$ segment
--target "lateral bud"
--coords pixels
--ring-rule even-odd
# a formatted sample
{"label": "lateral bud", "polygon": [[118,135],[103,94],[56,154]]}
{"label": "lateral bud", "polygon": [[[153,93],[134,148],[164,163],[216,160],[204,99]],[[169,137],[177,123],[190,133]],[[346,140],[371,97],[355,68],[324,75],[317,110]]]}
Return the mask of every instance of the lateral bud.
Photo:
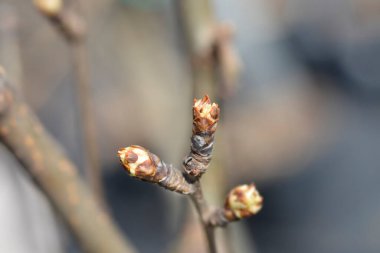
{"label": "lateral bud", "polygon": [[246,185],[241,185],[234,188],[230,191],[225,201],[224,214],[228,221],[232,221],[239,220],[243,218],[246,218],[253,215],[257,213],[261,210],[263,203],[263,197],[259,193],[256,188],[254,184],[244,184]]}
{"label": "lateral bud", "polygon": [[140,146],[133,145],[128,147],[120,149],[118,152],[119,157],[125,169],[129,175],[137,178],[141,180],[153,183],[156,183],[165,188],[169,190],[178,192],[184,194],[190,194],[194,192],[194,186],[187,182],[185,178],[182,173],[170,165],[165,164],[160,158],[146,149]]}

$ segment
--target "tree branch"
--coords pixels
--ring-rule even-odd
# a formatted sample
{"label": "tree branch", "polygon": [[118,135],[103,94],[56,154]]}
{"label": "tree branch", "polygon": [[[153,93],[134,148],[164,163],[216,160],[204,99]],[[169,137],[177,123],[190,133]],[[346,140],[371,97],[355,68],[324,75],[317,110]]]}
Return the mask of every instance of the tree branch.
{"label": "tree branch", "polygon": [[136,251],[127,241],[123,239],[121,233],[114,224],[109,216],[96,202],[94,197],[88,190],[80,179],[76,168],[62,151],[57,143],[45,130],[42,125],[29,108],[14,92],[5,80],[3,71],[0,71],[0,139],[26,169],[60,214],[78,240],[79,244],[85,252],[92,253],[132,253]]}
{"label": "tree branch", "polygon": [[216,253],[217,251],[214,232],[214,227],[209,224],[208,220],[210,211],[210,207],[209,206],[204,198],[202,190],[200,185],[199,181],[195,183],[196,187],[196,191],[191,195],[191,199],[195,206],[198,214],[207,239],[209,251],[209,253]]}

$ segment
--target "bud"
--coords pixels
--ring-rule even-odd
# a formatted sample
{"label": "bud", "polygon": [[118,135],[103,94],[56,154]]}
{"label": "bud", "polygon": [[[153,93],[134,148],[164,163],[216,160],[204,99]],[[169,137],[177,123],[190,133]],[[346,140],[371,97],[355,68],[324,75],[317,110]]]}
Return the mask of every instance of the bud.
{"label": "bud", "polygon": [[153,160],[150,156],[149,151],[142,147],[136,145],[132,145],[132,146],[121,149],[118,152],[120,159],[126,170],[131,176],[135,176],[143,179],[148,177],[152,177],[155,175],[157,166]]}
{"label": "bud", "polygon": [[202,99],[196,100],[198,99],[194,99],[193,112],[193,133],[208,132],[215,132],[217,123],[219,119],[219,115],[220,111],[219,106],[215,103],[211,103],[210,99],[208,95],[205,95]]}
{"label": "bud", "polygon": [[49,16],[51,17],[56,16],[61,12],[63,4],[62,0],[34,0],[34,3],[35,5],[44,15]]}
{"label": "bud", "polygon": [[261,197],[254,184],[248,185],[241,185],[236,187],[230,191],[226,199],[225,206],[225,217],[230,221],[237,220],[248,217],[257,213],[262,209],[263,198]]}
{"label": "bud", "polygon": [[194,192],[194,186],[187,182],[186,178],[181,174],[183,173],[173,167],[173,166],[165,164],[160,158],[146,149],[140,146],[134,145],[128,147],[120,149],[118,152],[119,157],[125,169],[129,175],[133,176],[145,181],[158,184],[163,187],[169,190],[178,192],[184,194],[189,194]]}
{"label": "bud", "polygon": [[209,96],[205,95],[201,100],[194,99],[193,112],[193,127],[191,141],[191,149],[189,155],[185,158],[183,162],[185,173],[198,180],[204,172],[205,173],[209,164],[211,160],[211,154],[213,149],[214,139],[214,133],[215,133],[220,112],[219,107],[216,103],[211,103]]}

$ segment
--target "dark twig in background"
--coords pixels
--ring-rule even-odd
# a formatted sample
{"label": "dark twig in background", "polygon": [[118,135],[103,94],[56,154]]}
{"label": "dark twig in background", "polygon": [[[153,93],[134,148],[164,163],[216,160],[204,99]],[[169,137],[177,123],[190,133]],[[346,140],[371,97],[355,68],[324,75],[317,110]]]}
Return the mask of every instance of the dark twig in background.
{"label": "dark twig in background", "polygon": [[233,27],[228,23],[220,22],[216,19],[211,1],[195,0],[178,1],[177,5],[187,41],[193,70],[193,96],[200,96],[204,94],[208,94],[212,97],[222,97],[233,94],[235,92],[239,74],[242,67],[240,58],[236,51],[232,42],[234,31]]}
{"label": "dark twig in background", "polygon": [[74,70],[76,74],[76,97],[80,112],[79,119],[82,127],[81,132],[83,137],[84,163],[86,175],[92,190],[98,199],[99,203],[103,204],[103,190],[101,176],[101,165],[99,159],[96,128],[94,113],[93,96],[91,90],[91,83],[90,79],[86,43],[86,28],[83,16],[78,14],[82,12],[79,1],[75,6],[65,6],[62,1],[58,0],[51,1],[43,0],[34,0],[35,4],[42,14],[47,17],[50,22],[57,28],[67,41],[71,51]]}
{"label": "dark twig in background", "polygon": [[79,244],[85,252],[92,253],[117,252],[124,253],[131,253],[136,252],[131,245],[125,240],[108,215],[96,202],[94,196],[81,181],[79,176],[75,167],[66,156],[56,142],[45,130],[39,121],[31,111],[27,105],[23,102],[6,81],[4,76],[4,72],[0,70],[0,139],[17,158],[27,171],[35,180],[39,186],[60,214],[78,240]]}

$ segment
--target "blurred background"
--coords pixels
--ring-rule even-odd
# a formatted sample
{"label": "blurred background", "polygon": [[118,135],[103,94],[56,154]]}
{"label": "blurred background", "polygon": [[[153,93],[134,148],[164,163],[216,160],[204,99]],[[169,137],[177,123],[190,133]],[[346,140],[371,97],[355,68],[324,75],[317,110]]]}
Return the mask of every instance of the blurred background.
{"label": "blurred background", "polygon": [[[348,253],[380,251],[380,46],[380,1],[376,0],[213,0],[212,10],[218,22],[226,21],[234,26],[233,47],[241,62],[239,79],[228,94],[214,93],[222,108],[222,117],[216,140],[215,160],[211,169],[219,171],[218,178],[206,173],[208,199],[212,204],[221,205],[228,190],[236,184],[254,182],[264,197],[264,208],[257,216],[228,226],[226,231],[218,231],[218,236],[228,238],[221,252],[295,253],[314,252]],[[194,95],[194,64],[183,20],[184,10],[180,11],[181,0],[82,0],[88,30],[86,40],[96,132],[105,202],[116,223],[141,252],[206,252],[202,233],[196,220],[188,221],[194,210],[186,198],[131,178],[124,172],[116,156],[118,148],[135,144],[147,147],[166,161],[180,167],[182,159],[188,153],[191,130],[191,106]],[[81,124],[75,86],[76,78],[68,44],[57,31],[34,7],[32,1],[18,0],[0,0],[0,63],[7,70],[9,79],[19,86],[28,103],[51,134],[57,139],[85,178]],[[0,144],[0,252],[18,253],[29,252],[82,252],[45,197],[6,148]],[[217,81],[213,90],[223,90]]]}

